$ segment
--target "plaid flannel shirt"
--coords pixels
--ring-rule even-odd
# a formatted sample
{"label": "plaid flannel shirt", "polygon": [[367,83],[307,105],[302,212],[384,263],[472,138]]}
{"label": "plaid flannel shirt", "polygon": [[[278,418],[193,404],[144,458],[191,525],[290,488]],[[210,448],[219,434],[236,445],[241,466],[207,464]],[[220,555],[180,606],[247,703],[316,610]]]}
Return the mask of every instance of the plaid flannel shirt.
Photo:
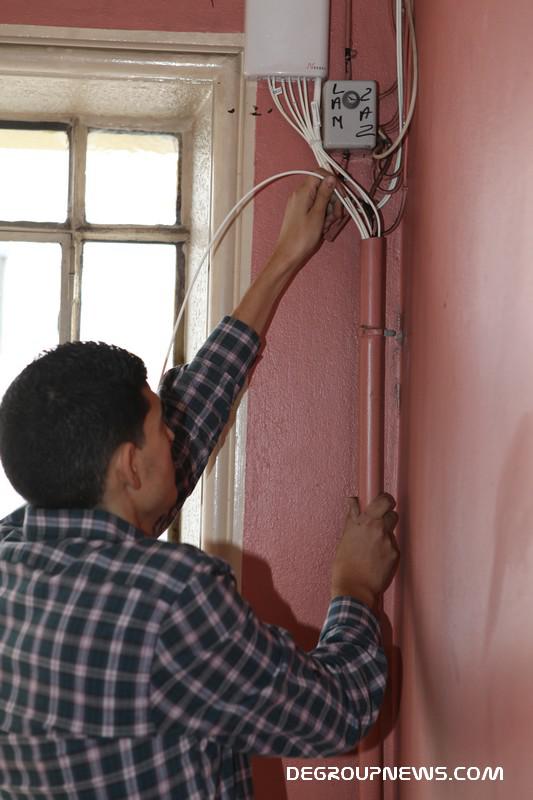
{"label": "plaid flannel shirt", "polygon": [[[386,668],[376,619],[365,606],[346,596],[333,599],[316,648],[308,654],[297,647],[286,630],[261,623],[238,593],[229,565],[193,547],[149,539],[127,522],[102,510],[44,510],[27,505],[0,522],[0,799],[5,800],[234,800],[253,797],[248,755],[255,754],[306,757],[331,755],[351,748],[375,720],[384,692]],[[225,318],[189,365],[168,372],[161,391],[168,423],[175,432],[176,474],[182,502],[200,476],[258,351],[258,336],[240,321]]]}

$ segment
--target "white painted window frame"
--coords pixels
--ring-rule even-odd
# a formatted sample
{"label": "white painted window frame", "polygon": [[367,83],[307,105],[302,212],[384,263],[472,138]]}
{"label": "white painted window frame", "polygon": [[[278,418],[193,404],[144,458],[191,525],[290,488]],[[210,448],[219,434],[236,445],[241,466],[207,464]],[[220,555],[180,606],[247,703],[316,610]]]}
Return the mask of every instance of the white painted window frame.
{"label": "white painted window frame", "polygon": [[[101,81],[103,86],[140,87],[157,102],[159,97],[184,92],[188,98],[188,110],[183,119],[184,146],[193,147],[193,159],[182,177],[183,193],[190,193],[184,204],[184,225],[189,235],[188,272],[189,278],[209,238],[234,204],[253,184],[253,166],[255,119],[252,113],[256,94],[256,84],[243,80],[243,35],[78,29],[31,26],[0,25],[0,118],[6,118],[9,86],[13,87],[10,119],[32,119],[23,93],[16,91],[17,82],[35,85],[47,80],[85,79],[89,88]],[[244,501],[244,480],[246,429],[246,395],[241,398],[234,422],[216,459],[212,458],[204,476],[201,503],[201,546],[229,559],[240,581]],[[186,353],[189,358],[219,319],[230,312],[250,282],[251,248],[253,220],[252,207],[248,206],[220,244],[191,299],[191,310],[186,319]],[[97,118],[110,124],[124,118],[109,111]],[[193,160],[204,163],[204,181],[198,180],[202,170]],[[41,109],[34,119],[43,117]],[[195,103],[195,91],[201,101]]]}

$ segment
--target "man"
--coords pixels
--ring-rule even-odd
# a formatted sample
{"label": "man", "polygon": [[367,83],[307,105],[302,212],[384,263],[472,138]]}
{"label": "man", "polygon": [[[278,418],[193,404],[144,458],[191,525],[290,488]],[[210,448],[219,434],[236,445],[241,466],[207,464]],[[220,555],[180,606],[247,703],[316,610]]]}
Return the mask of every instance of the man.
{"label": "man", "polygon": [[272,257],[232,314],[221,322],[190,364],[166,373],[159,397],[147,386],[143,362],[121,349],[94,343],[63,344],[30,364],[12,384],[0,405],[0,454],[7,475],[29,504],[0,523],[0,797],[38,800],[91,800],[117,798],[132,800],[233,800],[253,797],[248,755],[323,756],[349,750],[374,722],[384,693],[386,665],[372,608],[391,579],[397,559],[392,498],[382,494],[362,513],[353,499],[333,567],[332,600],[318,646],[309,654],[298,649],[286,631],[261,623],[237,592],[229,565],[192,547],[154,540],[194,486],[228,418],[232,406],[257,355],[261,335],[285,286],[320,244],[334,180],[308,179],[291,197]]}

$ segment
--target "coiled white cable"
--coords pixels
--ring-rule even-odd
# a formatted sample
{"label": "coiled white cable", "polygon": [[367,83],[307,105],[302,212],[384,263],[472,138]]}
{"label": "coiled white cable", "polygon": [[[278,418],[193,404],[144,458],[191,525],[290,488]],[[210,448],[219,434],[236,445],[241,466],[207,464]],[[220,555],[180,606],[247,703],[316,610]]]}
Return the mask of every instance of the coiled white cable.
{"label": "coiled white cable", "polygon": [[[226,216],[213,235],[201,259],[190,283],[178,313],[169,346],[166,353],[159,382],[160,383],[165,373],[166,367],[171,351],[173,347],[178,328],[191,293],[206,259],[214,247],[222,237],[239,212],[256,192],[276,180],[285,177],[296,175],[309,175],[323,180],[325,176],[310,170],[292,170],[273,175],[257,184],[244,195],[234,206]],[[338,190],[334,189],[334,194],[342,201],[343,199]]]}

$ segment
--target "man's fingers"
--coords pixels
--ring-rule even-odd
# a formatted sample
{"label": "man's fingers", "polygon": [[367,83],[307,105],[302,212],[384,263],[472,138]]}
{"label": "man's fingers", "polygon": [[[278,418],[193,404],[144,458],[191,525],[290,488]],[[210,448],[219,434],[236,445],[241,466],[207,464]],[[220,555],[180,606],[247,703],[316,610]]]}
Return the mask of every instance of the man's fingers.
{"label": "man's fingers", "polygon": [[336,179],[331,175],[321,180],[314,201],[311,212],[321,217],[325,216],[327,207],[336,184]]}
{"label": "man's fingers", "polygon": [[385,533],[388,537],[393,548],[398,558],[400,555],[400,548],[398,544],[397,540],[393,532],[395,528],[399,518],[397,513],[392,511],[388,512],[384,516],[384,525]]}
{"label": "man's fingers", "polygon": [[360,506],[358,497],[349,497],[350,505],[349,510],[352,516],[356,519],[360,514]]}
{"label": "man's fingers", "polygon": [[296,188],[294,193],[302,197],[307,197],[312,203],[320,186],[323,182],[319,176],[324,178],[333,177],[332,173],[322,168],[317,167],[310,170],[313,174],[308,174]]}
{"label": "man's fingers", "polygon": [[340,220],[335,221],[330,225],[325,233],[324,237],[326,241],[331,242],[335,240],[338,235],[344,228],[348,222],[350,218],[348,214],[344,214]]}
{"label": "man's fingers", "polygon": [[389,511],[384,514],[383,518],[385,529],[387,533],[392,533],[398,522],[399,518],[397,513],[393,511]]}
{"label": "man's fingers", "polygon": [[381,519],[386,513],[390,511],[395,507],[396,503],[395,499],[389,493],[380,493],[369,503],[364,512],[366,516],[372,519]]}
{"label": "man's fingers", "polygon": [[345,210],[338,195],[337,194],[333,194],[328,205],[328,217],[332,223],[340,221],[345,216]]}
{"label": "man's fingers", "polygon": [[329,231],[330,226],[339,221],[343,218],[343,207],[335,192],[331,196],[327,206],[326,215],[324,225],[324,232]]}

